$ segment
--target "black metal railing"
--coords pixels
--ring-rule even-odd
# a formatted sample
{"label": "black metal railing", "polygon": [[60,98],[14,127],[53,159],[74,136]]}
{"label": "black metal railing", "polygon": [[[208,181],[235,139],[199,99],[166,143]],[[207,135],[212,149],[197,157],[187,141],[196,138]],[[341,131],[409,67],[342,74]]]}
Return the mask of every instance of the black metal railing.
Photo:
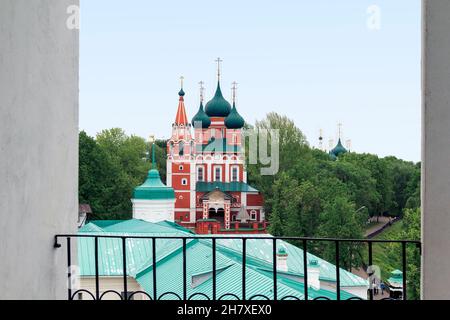
{"label": "black metal railing", "polygon": [[[181,300],[190,300],[199,295],[208,300],[220,300],[226,297],[232,297],[238,300],[252,300],[258,298],[269,300],[301,299],[293,296],[278,297],[277,264],[277,241],[281,240],[298,244],[303,250],[303,290],[304,300],[308,300],[308,253],[309,243],[323,243],[334,244],[335,256],[336,299],[341,301],[341,282],[340,277],[341,253],[341,245],[345,244],[368,245],[368,266],[373,266],[373,244],[397,244],[401,245],[402,293],[402,299],[407,300],[407,247],[413,244],[421,254],[421,242],[410,240],[349,239],[293,237],[253,236],[249,235],[241,236],[222,236],[218,237],[210,236],[167,236],[119,235],[59,234],[54,237],[54,248],[62,247],[60,240],[66,238],[68,273],[68,299],[73,301],[78,293],[85,293],[95,300],[100,300],[108,293],[116,294],[120,299],[125,300],[131,299],[135,294],[141,294],[152,300],[160,300],[164,297],[172,295]],[[248,298],[246,290],[247,243],[249,239],[260,241],[272,240],[272,255],[273,299],[258,293]],[[217,298],[217,267],[216,263],[217,241],[230,239],[242,241],[242,285],[241,299],[235,293],[226,293]],[[212,260],[212,297],[202,293],[195,293],[190,296],[187,295],[187,242],[194,239],[201,240],[211,240]],[[156,239],[166,239],[181,240],[183,284],[181,296],[175,292],[165,292],[161,293],[157,291],[157,266]],[[128,282],[126,244],[127,239],[147,239],[152,241],[152,271],[153,291],[151,295],[144,291],[135,291],[128,295]],[[123,294],[113,290],[100,291],[99,256],[99,238],[108,238],[121,239],[123,270]],[[72,238],[94,238],[95,284],[95,294],[85,289],[79,289],[72,291],[71,282],[73,275],[71,271],[72,257]],[[374,300],[374,292],[368,288],[367,300]],[[318,296],[313,300],[330,300],[328,297]],[[353,296],[350,300],[361,299]]]}

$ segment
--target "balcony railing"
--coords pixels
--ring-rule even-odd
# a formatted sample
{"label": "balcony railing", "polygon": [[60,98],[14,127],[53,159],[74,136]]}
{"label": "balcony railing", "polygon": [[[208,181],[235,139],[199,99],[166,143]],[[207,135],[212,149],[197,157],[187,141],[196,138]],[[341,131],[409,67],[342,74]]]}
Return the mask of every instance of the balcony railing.
{"label": "balcony railing", "polygon": [[[341,298],[341,248],[345,245],[367,246],[367,254],[368,266],[373,266],[373,244],[397,244],[401,246],[402,296],[403,301],[407,299],[407,246],[415,246],[420,254],[421,250],[421,241],[401,240],[351,239],[297,237],[282,237],[241,235],[233,236],[166,236],[120,235],[60,234],[55,236],[54,247],[58,248],[62,247],[61,240],[65,239],[67,252],[68,282],[68,290],[67,295],[69,300],[74,300],[80,292],[85,293],[95,300],[102,300],[108,292],[115,294],[123,300],[131,299],[135,294],[141,294],[150,300],[160,300],[170,295],[179,300],[189,300],[201,297],[207,300],[219,300],[233,298],[237,300],[252,300],[256,299],[277,300],[302,300],[293,296],[279,296],[277,279],[279,271],[277,264],[277,240],[295,243],[303,251],[303,300],[309,299],[308,292],[310,288],[308,284],[308,249],[311,243],[333,246],[335,254],[334,261],[329,261],[335,264],[335,300],[364,300],[355,296],[345,299]],[[271,273],[273,285],[271,298],[261,293],[248,296],[246,291],[247,283],[246,279],[247,273],[247,252],[249,240],[264,241],[271,241],[272,268]],[[196,293],[188,295],[187,280],[187,251],[188,241],[195,240],[211,240],[212,286],[212,294]],[[217,294],[218,289],[217,278],[218,271],[217,264],[217,241],[228,240],[241,241],[242,256],[241,297],[234,293]],[[131,239],[147,239],[151,244],[152,279],[153,283],[152,292],[135,291],[128,295],[127,251],[126,242]],[[159,239],[174,240],[179,240],[182,244],[180,248],[182,256],[182,289],[181,294],[172,291],[162,292],[158,291],[158,270],[157,243]],[[71,284],[73,275],[71,271],[72,261],[72,240],[80,238],[92,238],[94,242],[95,282],[95,293],[85,289],[72,289]],[[121,242],[121,252],[123,287],[124,294],[114,290],[100,291],[99,254],[99,239],[116,239]],[[368,290],[367,300],[374,300],[373,290]],[[318,296],[312,300],[330,300],[330,297]]]}

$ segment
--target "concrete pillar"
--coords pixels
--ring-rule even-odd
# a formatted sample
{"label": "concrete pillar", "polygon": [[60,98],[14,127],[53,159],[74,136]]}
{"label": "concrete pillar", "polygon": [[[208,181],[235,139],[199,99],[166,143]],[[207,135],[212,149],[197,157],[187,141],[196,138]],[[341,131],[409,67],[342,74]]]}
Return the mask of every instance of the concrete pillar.
{"label": "concrete pillar", "polygon": [[422,112],[422,237],[423,244],[422,261],[422,299],[450,299],[450,249],[450,150],[450,0],[438,0],[428,1],[424,0],[422,9],[423,21],[423,54],[422,61],[423,65]]}
{"label": "concrete pillar", "polygon": [[[77,226],[78,202],[77,196],[78,182],[78,52],[79,45],[78,29],[68,29],[67,22],[74,10],[68,6],[80,4],[78,0],[1,0],[0,5],[0,208],[0,299],[67,299],[67,262],[65,241],[60,249],[53,249],[53,236],[58,233],[75,233]],[[76,263],[76,254],[72,258]]]}

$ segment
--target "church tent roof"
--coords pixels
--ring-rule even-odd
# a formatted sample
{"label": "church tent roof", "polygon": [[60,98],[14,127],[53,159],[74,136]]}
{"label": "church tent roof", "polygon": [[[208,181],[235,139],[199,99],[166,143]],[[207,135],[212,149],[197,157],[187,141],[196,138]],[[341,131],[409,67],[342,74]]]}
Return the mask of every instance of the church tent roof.
{"label": "church tent roof", "polygon": [[135,188],[133,194],[133,199],[154,200],[175,199],[175,194],[173,188],[166,186],[161,180],[158,170],[152,168],[148,173],[147,179],[142,185]]}

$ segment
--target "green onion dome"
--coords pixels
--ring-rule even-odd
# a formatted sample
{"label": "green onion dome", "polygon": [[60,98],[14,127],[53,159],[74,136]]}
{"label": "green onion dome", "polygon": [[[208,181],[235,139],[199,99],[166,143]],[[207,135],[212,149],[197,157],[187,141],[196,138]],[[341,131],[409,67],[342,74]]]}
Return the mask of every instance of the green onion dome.
{"label": "green onion dome", "polygon": [[228,116],[231,110],[231,106],[229,102],[225,100],[221,92],[220,86],[219,82],[218,82],[216,91],[214,97],[206,104],[205,108],[206,114],[210,117],[224,117]]}
{"label": "green onion dome", "polygon": [[226,127],[229,129],[239,129],[243,127],[245,123],[244,119],[240,115],[237,111],[235,104],[236,103],[233,103],[233,107],[230,112],[228,116],[226,117],[224,122]]}
{"label": "green onion dome", "polygon": [[330,151],[330,155],[334,155],[332,156],[337,157],[347,152],[346,148],[342,145],[340,138],[339,139],[337,145]]}
{"label": "green onion dome", "polygon": [[181,88],[178,94],[179,94],[179,96],[183,97],[185,94],[184,90]]}
{"label": "green onion dome", "polygon": [[199,109],[197,113],[192,119],[192,126],[195,127],[195,123],[197,122],[201,122],[202,128],[207,128],[210,126],[211,122],[210,118],[208,116],[205,112],[203,108],[203,104],[201,101]]}

